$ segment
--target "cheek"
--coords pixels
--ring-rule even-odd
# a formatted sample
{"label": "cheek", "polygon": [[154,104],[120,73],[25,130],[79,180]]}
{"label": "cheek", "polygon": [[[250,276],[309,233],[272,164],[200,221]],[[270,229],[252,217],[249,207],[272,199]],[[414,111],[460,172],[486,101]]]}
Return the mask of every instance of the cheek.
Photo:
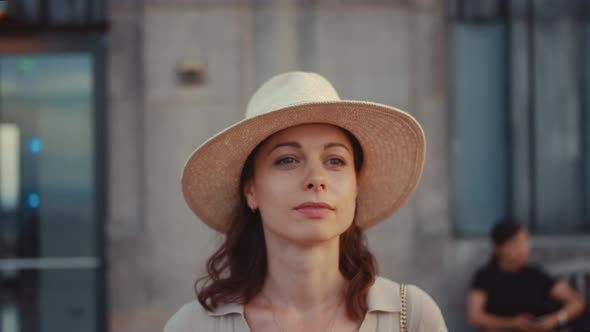
{"label": "cheek", "polygon": [[507,245],[504,245],[498,252],[500,256],[500,257],[505,258],[510,260],[514,260],[515,259],[514,250],[511,246]]}
{"label": "cheek", "polygon": [[338,189],[338,202],[342,211],[343,211],[346,217],[351,219],[355,217],[354,216],[356,206],[357,190],[357,186],[356,177],[348,177],[336,182]]}
{"label": "cheek", "polygon": [[333,184],[338,187],[338,190],[343,200],[349,201],[356,201],[357,191],[357,186],[356,175],[350,175],[337,179]]}
{"label": "cheek", "polygon": [[521,254],[522,261],[523,260],[527,260],[530,254],[530,245],[527,243],[526,243],[522,245]]}
{"label": "cheek", "polygon": [[527,255],[527,251],[525,247],[521,244],[518,244],[512,248],[511,253],[512,259],[521,262],[525,260],[526,260]]}
{"label": "cheek", "polygon": [[280,207],[287,204],[290,196],[294,191],[293,184],[288,177],[272,176],[265,176],[260,178],[256,183],[256,195],[259,206],[264,209],[271,209],[274,207]]}

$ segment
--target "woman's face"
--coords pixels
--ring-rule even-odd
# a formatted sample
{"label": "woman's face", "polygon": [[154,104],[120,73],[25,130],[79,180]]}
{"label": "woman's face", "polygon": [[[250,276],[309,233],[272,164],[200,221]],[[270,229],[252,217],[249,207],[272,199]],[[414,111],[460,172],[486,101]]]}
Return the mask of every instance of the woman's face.
{"label": "woman's face", "polygon": [[501,245],[496,248],[497,255],[501,258],[506,260],[510,262],[516,266],[524,266],[527,262],[529,258],[531,247],[527,229],[522,228],[509,240],[505,243]]}
{"label": "woman's face", "polygon": [[357,190],[357,179],[355,169],[353,147],[343,130],[335,126],[323,124],[305,124],[283,130],[273,135],[262,144],[254,158],[254,168],[253,177],[246,182],[244,193],[249,206],[259,208],[265,232],[289,241],[309,245],[331,239],[340,235],[352,224],[354,218]]}

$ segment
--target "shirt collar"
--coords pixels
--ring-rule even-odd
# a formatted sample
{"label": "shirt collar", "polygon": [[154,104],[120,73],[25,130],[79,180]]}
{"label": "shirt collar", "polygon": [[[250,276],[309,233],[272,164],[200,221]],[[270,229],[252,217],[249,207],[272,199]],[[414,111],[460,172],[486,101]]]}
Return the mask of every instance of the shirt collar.
{"label": "shirt collar", "polygon": [[[381,277],[377,277],[373,285],[370,287],[367,298],[368,312],[380,311],[385,312],[399,313],[401,311],[399,286],[400,285],[392,281]],[[211,312],[207,311],[208,316],[221,316],[235,314],[244,315],[244,305],[235,303],[223,303],[218,305],[216,309]]]}
{"label": "shirt collar", "polygon": [[367,298],[368,312],[379,311],[397,313],[401,312],[400,295],[399,284],[390,280],[381,277],[377,277],[374,283],[369,290],[368,296]]}
{"label": "shirt collar", "polygon": [[244,306],[243,304],[233,303],[220,303],[217,307],[217,308],[212,311],[207,311],[208,316],[221,316],[233,314],[238,314],[243,316],[244,314]]}

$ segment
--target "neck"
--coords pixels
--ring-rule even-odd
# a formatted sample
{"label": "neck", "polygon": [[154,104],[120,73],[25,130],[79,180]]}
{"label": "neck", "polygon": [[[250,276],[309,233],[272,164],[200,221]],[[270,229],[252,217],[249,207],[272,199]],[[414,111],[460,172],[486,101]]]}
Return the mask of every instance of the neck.
{"label": "neck", "polygon": [[345,280],[339,270],[339,237],[314,245],[304,247],[286,243],[271,236],[266,236],[268,271],[263,290],[264,294],[270,298],[274,305],[285,307],[294,307],[306,311],[340,302],[342,298]]}
{"label": "neck", "polygon": [[509,272],[514,273],[512,272],[517,272],[522,268],[521,264],[515,263],[511,261],[504,259],[498,258],[497,262],[499,269],[505,272]]}

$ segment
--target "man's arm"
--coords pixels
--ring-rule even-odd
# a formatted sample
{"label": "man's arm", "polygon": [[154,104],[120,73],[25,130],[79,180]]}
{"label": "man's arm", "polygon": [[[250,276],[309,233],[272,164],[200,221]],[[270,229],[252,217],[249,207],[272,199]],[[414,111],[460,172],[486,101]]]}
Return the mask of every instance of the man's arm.
{"label": "man's arm", "polygon": [[498,316],[485,312],[485,306],[487,302],[487,295],[484,291],[476,289],[470,289],[468,296],[468,305],[467,312],[468,320],[474,327],[488,331],[503,330],[528,331],[532,331],[534,326],[531,320],[532,316],[524,314],[508,318]]}
{"label": "man's arm", "polygon": [[542,322],[547,331],[558,327],[578,317],[584,310],[586,305],[585,302],[579,294],[572,288],[571,288],[567,282],[560,280],[551,288],[550,296],[564,305],[559,311],[546,315],[542,318]]}

